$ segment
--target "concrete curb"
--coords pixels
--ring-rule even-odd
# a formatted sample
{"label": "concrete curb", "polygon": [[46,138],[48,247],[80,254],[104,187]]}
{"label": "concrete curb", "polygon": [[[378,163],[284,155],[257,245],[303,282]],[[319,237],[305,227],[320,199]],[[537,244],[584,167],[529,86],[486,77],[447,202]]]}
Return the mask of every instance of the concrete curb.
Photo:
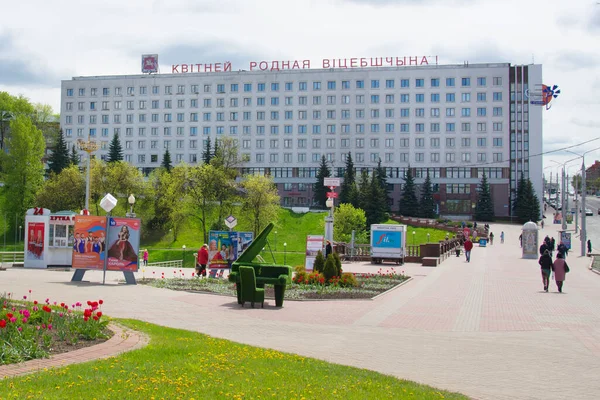
{"label": "concrete curb", "polygon": [[92,346],[83,348],[69,352],[58,354],[46,359],[40,359],[30,360],[23,363],[6,365],[0,366],[0,380],[42,371],[53,368],[60,368],[68,365],[107,358],[129,351],[145,347],[149,342],[149,337],[141,333],[111,322],[107,327],[114,333],[112,337],[105,342]]}

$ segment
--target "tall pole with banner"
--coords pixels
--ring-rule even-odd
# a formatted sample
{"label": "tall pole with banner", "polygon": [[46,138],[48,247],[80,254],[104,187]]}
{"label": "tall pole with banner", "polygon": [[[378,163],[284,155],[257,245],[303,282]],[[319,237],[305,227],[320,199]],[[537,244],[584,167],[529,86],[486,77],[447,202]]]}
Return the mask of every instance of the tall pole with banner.
{"label": "tall pole with banner", "polygon": [[92,153],[98,150],[99,144],[95,141],[89,139],[89,137],[87,141],[82,140],[78,140],[78,145],[81,150],[87,153],[86,176],[86,183],[85,206],[85,210],[89,210],[89,204],[91,185],[91,157]]}

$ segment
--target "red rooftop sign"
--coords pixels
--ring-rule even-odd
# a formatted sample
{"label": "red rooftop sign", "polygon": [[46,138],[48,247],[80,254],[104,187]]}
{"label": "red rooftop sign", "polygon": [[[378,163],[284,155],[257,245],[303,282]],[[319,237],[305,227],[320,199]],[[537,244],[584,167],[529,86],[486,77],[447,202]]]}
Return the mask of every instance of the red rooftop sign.
{"label": "red rooftop sign", "polygon": [[[359,58],[329,59],[322,59],[320,67],[324,69],[338,69],[378,67],[392,67],[413,66],[438,65],[438,56],[409,56],[397,57],[393,56],[391,57]],[[272,71],[303,69],[311,69],[311,60],[289,60],[287,61],[251,61],[249,65],[249,70]],[[200,64],[172,64],[172,73],[191,73],[214,72],[228,72],[232,70],[231,62],[227,61],[222,63]]]}

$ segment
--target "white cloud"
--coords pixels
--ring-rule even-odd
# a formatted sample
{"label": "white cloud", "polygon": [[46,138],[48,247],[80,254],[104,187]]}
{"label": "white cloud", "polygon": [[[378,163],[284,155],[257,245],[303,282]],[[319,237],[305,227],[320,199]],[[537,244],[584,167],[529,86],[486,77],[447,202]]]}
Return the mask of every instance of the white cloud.
{"label": "white cloud", "polygon": [[28,0],[3,4],[0,34],[0,90],[24,94],[36,102],[48,103],[58,110],[60,80],[74,76],[139,73],[141,53],[159,53],[162,72],[168,72],[171,63],[204,63],[232,61],[234,69],[246,69],[250,60],[294,60],[311,59],[318,67],[322,58],[338,58],[425,55],[440,55],[440,63],[484,62],[543,63],[544,83],[560,85],[562,93],[552,109],[545,113],[544,137],[549,146],[565,138],[574,143],[595,137],[597,129],[575,121],[596,121],[600,67],[596,53],[600,28],[600,7],[593,2],[567,2],[556,0],[453,0],[157,0],[106,0],[102,2]]}

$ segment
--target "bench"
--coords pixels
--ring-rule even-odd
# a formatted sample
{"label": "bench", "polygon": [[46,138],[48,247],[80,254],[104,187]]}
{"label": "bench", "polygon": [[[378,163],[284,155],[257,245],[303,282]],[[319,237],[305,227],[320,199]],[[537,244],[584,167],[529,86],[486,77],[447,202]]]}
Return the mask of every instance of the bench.
{"label": "bench", "polygon": [[263,288],[267,285],[274,285],[276,307],[282,307],[283,305],[284,297],[286,286],[291,283],[292,273],[292,267],[288,266],[282,266],[264,265],[256,263],[237,263],[237,262],[232,265],[232,269],[228,279],[231,282],[236,283],[236,291],[238,304],[242,304],[241,295],[241,288],[239,270],[239,266],[249,266],[254,268],[256,277],[256,288]]}
{"label": "bench", "polygon": [[439,263],[439,258],[437,257],[423,257],[422,260],[422,266],[433,267],[437,267]]}

